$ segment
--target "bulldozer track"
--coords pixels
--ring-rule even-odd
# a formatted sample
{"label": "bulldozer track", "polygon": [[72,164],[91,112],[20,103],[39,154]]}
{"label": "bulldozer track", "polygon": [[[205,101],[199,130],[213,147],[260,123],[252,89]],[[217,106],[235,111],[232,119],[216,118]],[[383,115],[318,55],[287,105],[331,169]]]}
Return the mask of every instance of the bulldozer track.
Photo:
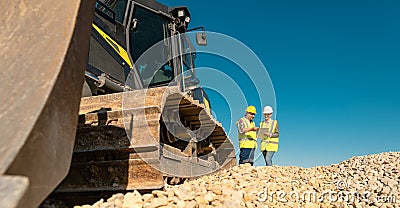
{"label": "bulldozer track", "polygon": [[[222,168],[228,168],[236,164],[234,149],[221,124],[215,120],[200,102],[193,99],[188,95],[179,91],[177,87],[160,87],[121,93],[82,98],[81,102],[79,119],[71,167],[67,177],[54,191],[51,197],[56,198],[66,198],[66,196],[81,195],[93,196],[88,193],[115,193],[133,190],[151,190],[163,188],[168,178],[183,179],[197,177],[215,172]],[[178,125],[180,122],[183,126]]]}

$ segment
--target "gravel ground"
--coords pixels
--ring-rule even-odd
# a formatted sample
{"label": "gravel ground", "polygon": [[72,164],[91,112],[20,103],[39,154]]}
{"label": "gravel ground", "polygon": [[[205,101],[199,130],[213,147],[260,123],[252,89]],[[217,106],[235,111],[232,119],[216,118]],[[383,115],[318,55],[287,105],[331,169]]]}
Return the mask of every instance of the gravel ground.
{"label": "gravel ground", "polygon": [[245,165],[235,166],[228,170],[221,171],[214,175],[209,175],[190,181],[178,186],[168,186],[162,191],[156,190],[149,194],[141,194],[136,191],[124,194],[116,194],[107,200],[102,199],[93,205],[74,206],[78,208],[134,208],[177,207],[181,208],[210,207],[400,207],[400,152],[387,152],[385,153],[355,157],[337,164],[321,167],[305,168],[289,166],[255,167]]}

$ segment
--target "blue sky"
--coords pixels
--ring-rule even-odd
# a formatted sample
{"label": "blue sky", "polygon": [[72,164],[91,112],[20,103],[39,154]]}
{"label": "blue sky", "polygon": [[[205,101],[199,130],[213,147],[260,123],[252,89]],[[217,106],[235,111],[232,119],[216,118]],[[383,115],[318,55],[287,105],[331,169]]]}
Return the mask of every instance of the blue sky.
{"label": "blue sky", "polygon": [[[206,30],[220,33],[233,37],[250,48],[264,65],[272,81],[276,99],[276,110],[281,132],[279,152],[274,156],[274,163],[278,165],[307,167],[337,163],[354,156],[390,151],[400,151],[400,135],[398,118],[400,117],[400,12],[400,1],[391,0],[375,1],[365,0],[335,1],[307,0],[261,1],[251,4],[244,4],[238,1],[217,1],[163,0],[159,2],[172,6],[187,5],[192,15],[190,27],[204,26]],[[236,88],[231,88],[232,81],[207,75],[207,70],[198,73],[203,84],[212,85],[215,89],[209,91],[214,112],[227,130],[232,141],[237,142],[236,127],[232,124],[243,115],[247,103],[256,105],[259,112],[264,104],[271,103],[273,97],[267,84],[267,90],[261,94],[261,100],[258,99],[256,90],[263,86],[268,77],[257,77],[255,84],[246,79],[245,73],[255,69],[241,68],[227,59],[208,54],[198,54],[197,67],[215,68],[237,83],[245,96],[245,102],[240,99],[236,103]],[[264,165],[264,161],[260,157],[255,165]],[[216,47],[228,47],[209,40]],[[261,112],[255,117],[257,123],[261,121]]]}

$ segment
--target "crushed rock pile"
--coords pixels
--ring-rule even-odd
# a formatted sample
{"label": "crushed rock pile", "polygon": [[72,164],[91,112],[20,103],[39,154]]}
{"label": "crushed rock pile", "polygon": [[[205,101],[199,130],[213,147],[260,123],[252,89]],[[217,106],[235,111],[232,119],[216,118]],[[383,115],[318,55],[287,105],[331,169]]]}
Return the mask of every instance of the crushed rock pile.
{"label": "crushed rock pile", "polygon": [[210,207],[358,207],[400,207],[400,152],[389,152],[378,154],[355,157],[337,164],[321,167],[305,168],[288,166],[254,167],[247,165],[235,166],[230,169],[221,171],[213,175],[204,176],[195,180],[188,181],[178,186],[168,186],[163,190],[156,190],[149,194],[141,194],[136,191],[124,194],[116,194],[106,200],[101,200],[92,205],[75,206],[75,208],[134,208],[177,207],[181,208]]}

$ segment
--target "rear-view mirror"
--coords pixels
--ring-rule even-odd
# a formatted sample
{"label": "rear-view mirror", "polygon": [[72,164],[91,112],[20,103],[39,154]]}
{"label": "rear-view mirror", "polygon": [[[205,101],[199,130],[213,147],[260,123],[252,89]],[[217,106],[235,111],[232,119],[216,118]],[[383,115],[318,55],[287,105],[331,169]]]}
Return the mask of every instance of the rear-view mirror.
{"label": "rear-view mirror", "polygon": [[202,32],[197,32],[196,35],[196,41],[198,45],[202,46],[206,46],[207,44],[206,34],[203,30]]}

